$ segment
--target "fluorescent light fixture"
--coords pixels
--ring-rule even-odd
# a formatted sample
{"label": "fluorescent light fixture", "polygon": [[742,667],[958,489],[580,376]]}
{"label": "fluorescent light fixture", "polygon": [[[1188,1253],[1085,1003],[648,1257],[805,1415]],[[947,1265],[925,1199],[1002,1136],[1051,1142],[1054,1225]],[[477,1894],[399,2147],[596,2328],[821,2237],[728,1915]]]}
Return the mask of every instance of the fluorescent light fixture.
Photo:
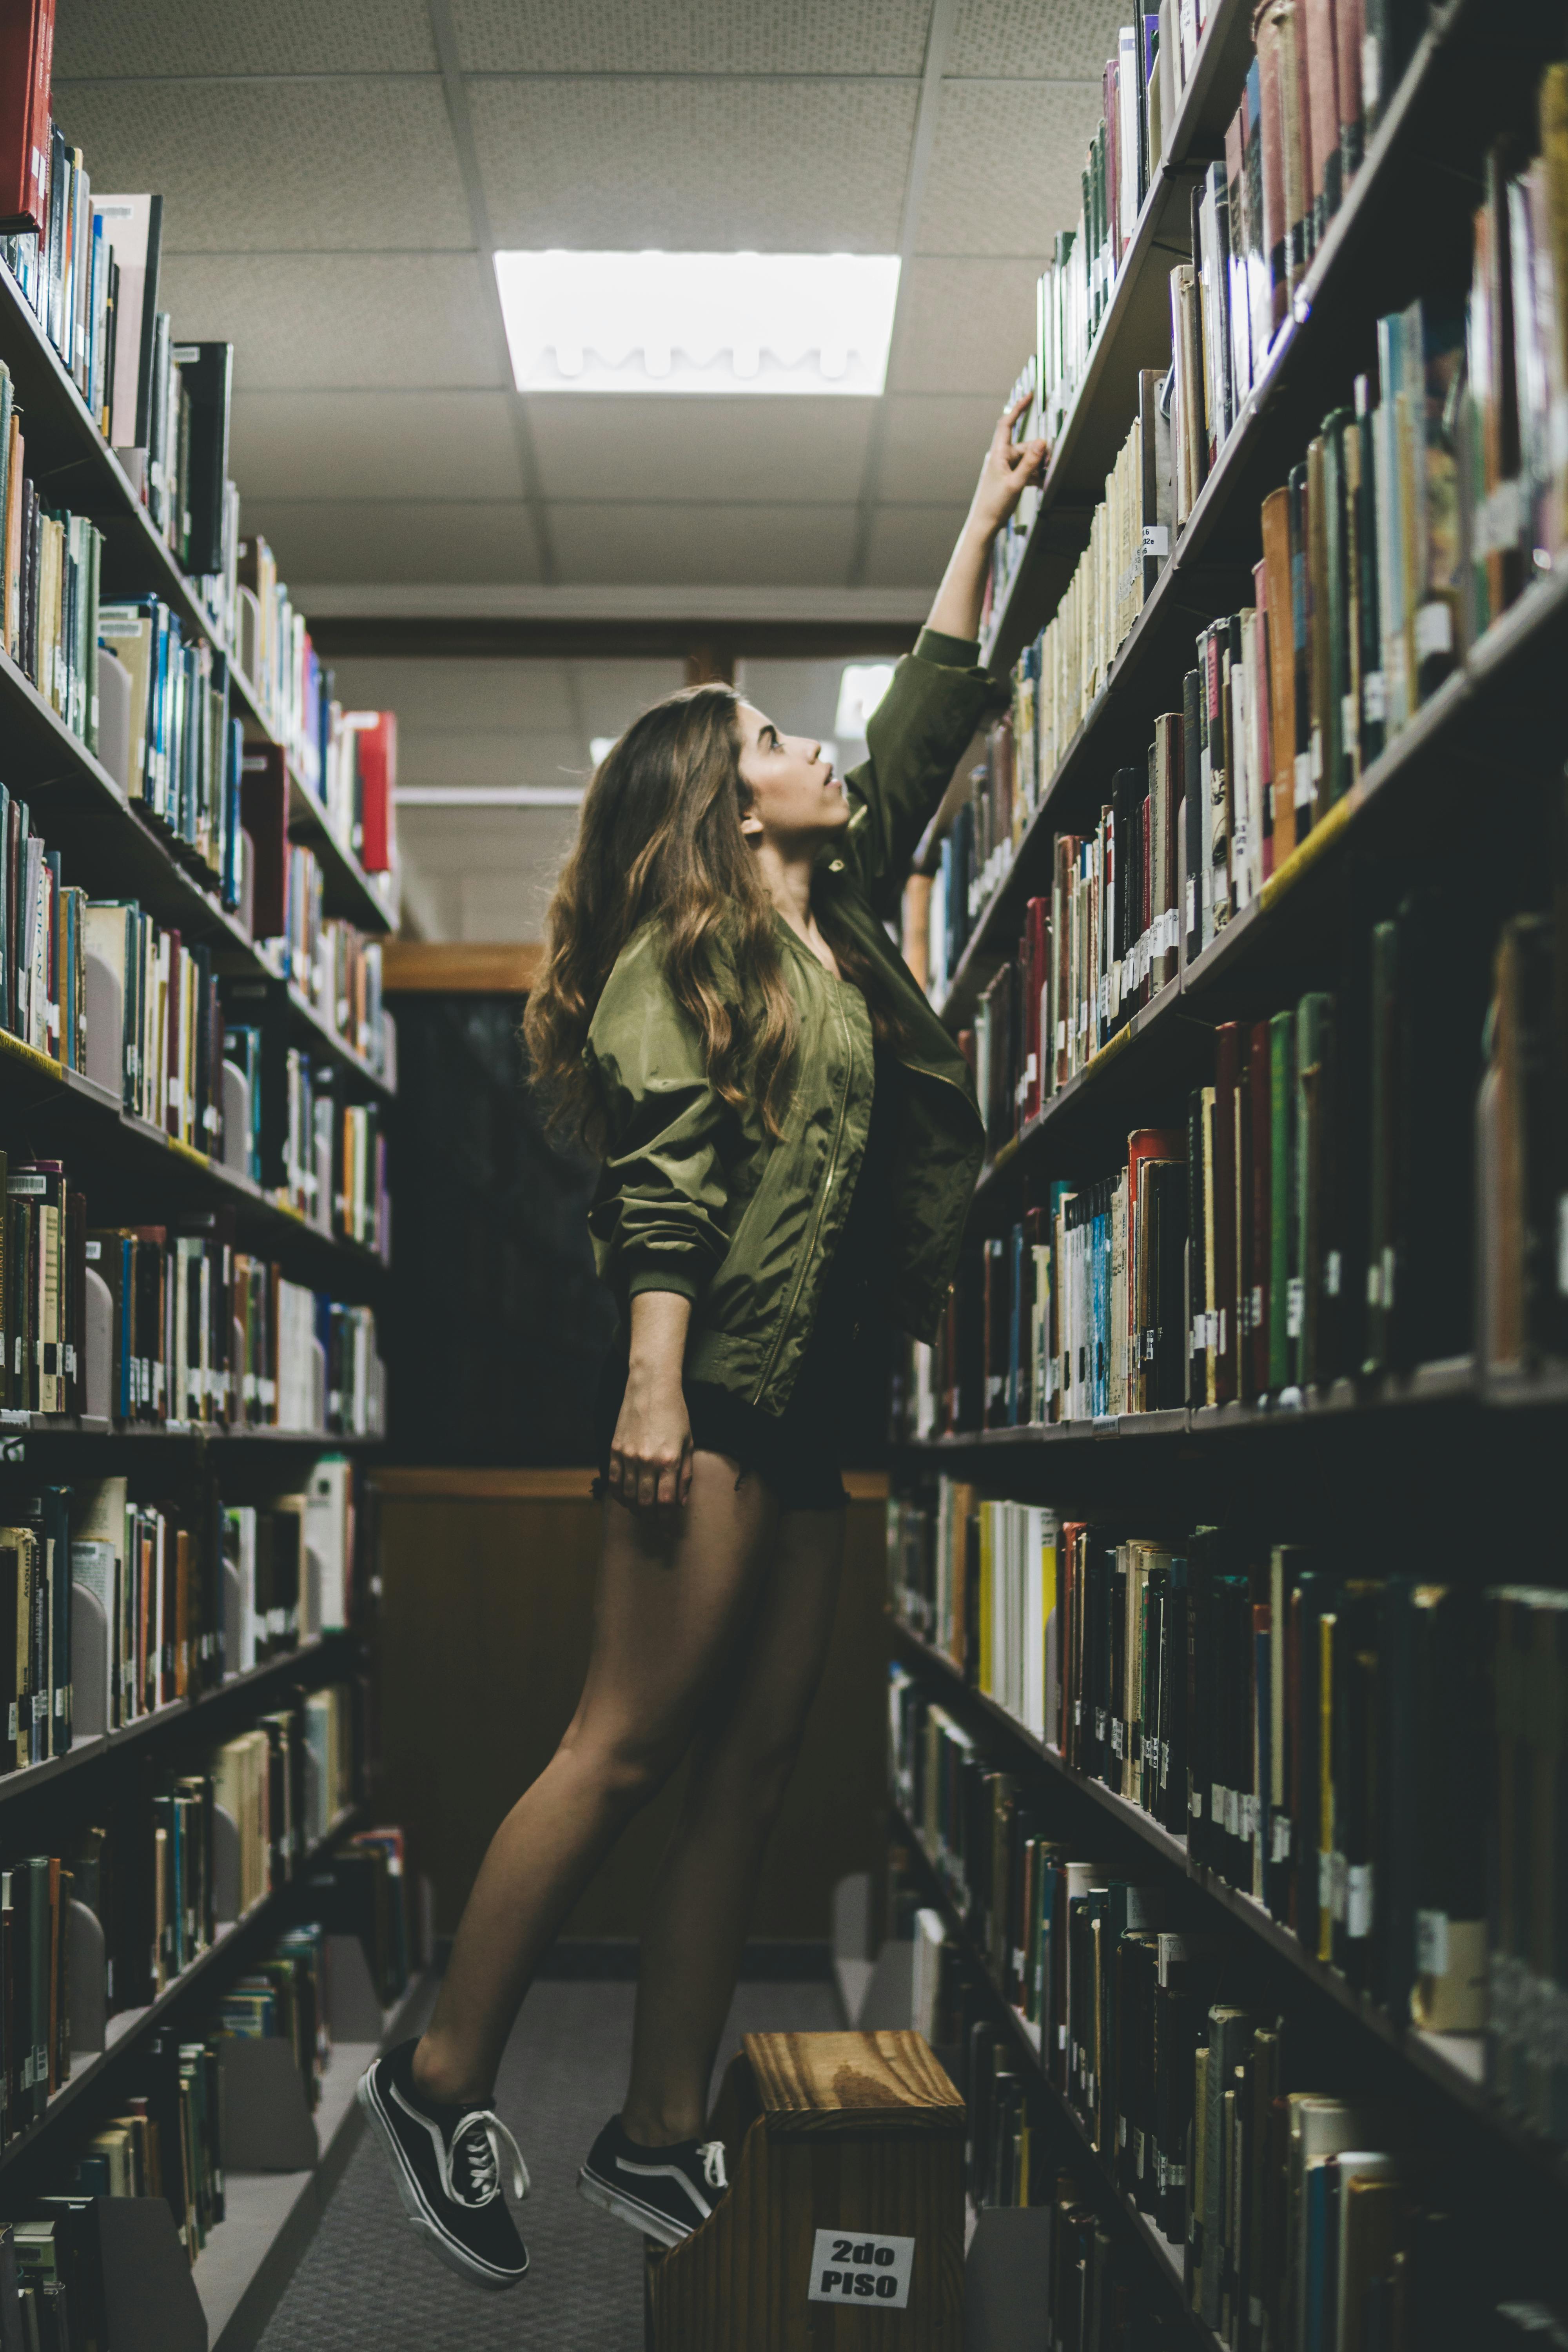
{"label": "fluorescent light fixture", "polygon": [[596,768],[614,748],[619,737],[600,736],[590,739],[590,753],[593,765]]}
{"label": "fluorescent light fixture", "polygon": [[887,693],[893,677],[895,666],[890,663],[847,665],[842,673],[835,725],[839,735],[865,741],[868,722]]}
{"label": "fluorescent light fixture", "polygon": [[580,806],[584,796],[584,785],[555,787],[502,786],[447,787],[430,786],[405,786],[397,788],[395,797],[398,805],[449,808],[508,807],[521,808],[564,808]]}
{"label": "fluorescent light fixture", "polygon": [[883,390],[900,277],[898,256],[758,253],[581,252],[497,251],[494,262],[516,384],[522,392],[879,395]]}

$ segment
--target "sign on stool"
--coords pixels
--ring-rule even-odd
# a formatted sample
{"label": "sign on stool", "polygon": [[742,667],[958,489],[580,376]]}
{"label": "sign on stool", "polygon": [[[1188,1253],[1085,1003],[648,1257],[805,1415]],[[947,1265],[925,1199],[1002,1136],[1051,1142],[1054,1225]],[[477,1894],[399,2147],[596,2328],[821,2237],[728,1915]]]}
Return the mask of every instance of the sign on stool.
{"label": "sign on stool", "polygon": [[905,2032],[749,2035],[728,2073],[709,2131],[725,2141],[731,2189],[710,2220],[678,2249],[648,2254],[649,2352],[961,2352],[963,2280],[963,2102],[921,2036]]}

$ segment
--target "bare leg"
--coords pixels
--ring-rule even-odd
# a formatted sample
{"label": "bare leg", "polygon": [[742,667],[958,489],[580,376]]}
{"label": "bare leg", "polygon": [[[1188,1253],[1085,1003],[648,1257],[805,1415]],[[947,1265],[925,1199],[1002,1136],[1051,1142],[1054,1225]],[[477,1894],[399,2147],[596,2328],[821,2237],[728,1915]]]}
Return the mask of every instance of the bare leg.
{"label": "bare leg", "polygon": [[582,1699],[553,1759],[510,1812],[492,1839],[463,1914],[435,2011],[414,2060],[415,2081],[429,2098],[447,2103],[489,2099],[504,2044],[535,1969],[603,1855],[632,1813],[660,1788],[682,1756],[752,1611],[777,1514],[768,1490],[753,1477],[737,1486],[735,1465],[701,1451],[694,1455],[690,1499],[673,1528],[607,1502],[592,1656]]}
{"label": "bare leg", "polygon": [[643,1931],[630,2086],[621,2119],[627,2135],[644,2146],[666,2145],[700,2135],[706,2116],[709,2084],[733,1992],[766,1844],[789,1780],[830,1642],[844,1547],[845,1514],[841,1510],[783,1512],[765,1581],[747,1637],[744,1660],[705,1720],[694,1748],[687,1794]]}

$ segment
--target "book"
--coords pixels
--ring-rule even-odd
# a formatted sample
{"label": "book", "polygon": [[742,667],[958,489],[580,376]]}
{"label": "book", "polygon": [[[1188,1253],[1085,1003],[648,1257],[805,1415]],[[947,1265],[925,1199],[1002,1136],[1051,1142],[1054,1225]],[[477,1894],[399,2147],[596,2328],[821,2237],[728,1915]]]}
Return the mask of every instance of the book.
{"label": "book", "polygon": [[45,226],[47,215],[47,162],[55,0],[21,0],[7,8],[0,24],[0,85],[6,94],[0,113],[0,229],[37,235]]}

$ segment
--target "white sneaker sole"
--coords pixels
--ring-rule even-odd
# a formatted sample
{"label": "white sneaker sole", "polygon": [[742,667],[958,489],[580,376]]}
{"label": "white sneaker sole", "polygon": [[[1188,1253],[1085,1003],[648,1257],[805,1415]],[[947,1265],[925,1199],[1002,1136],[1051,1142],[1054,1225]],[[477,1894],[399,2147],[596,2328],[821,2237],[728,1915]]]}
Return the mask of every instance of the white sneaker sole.
{"label": "white sneaker sole", "polygon": [[396,2135],[384,2112],[373,2084],[374,2067],[359,2079],[355,2097],[388,2158],[400,2202],[410,2223],[439,2261],[458,2274],[491,2292],[502,2292],[521,2282],[527,2270],[526,2249],[522,2272],[502,2273],[472,2254],[447,2231],[428,2209],[417,2181],[408,2167]]}
{"label": "white sneaker sole", "polygon": [[683,2229],[653,2208],[607,2185],[584,2166],[578,2175],[578,2192],[589,2204],[622,2221],[640,2233],[668,2248],[682,2244],[694,2232]]}

